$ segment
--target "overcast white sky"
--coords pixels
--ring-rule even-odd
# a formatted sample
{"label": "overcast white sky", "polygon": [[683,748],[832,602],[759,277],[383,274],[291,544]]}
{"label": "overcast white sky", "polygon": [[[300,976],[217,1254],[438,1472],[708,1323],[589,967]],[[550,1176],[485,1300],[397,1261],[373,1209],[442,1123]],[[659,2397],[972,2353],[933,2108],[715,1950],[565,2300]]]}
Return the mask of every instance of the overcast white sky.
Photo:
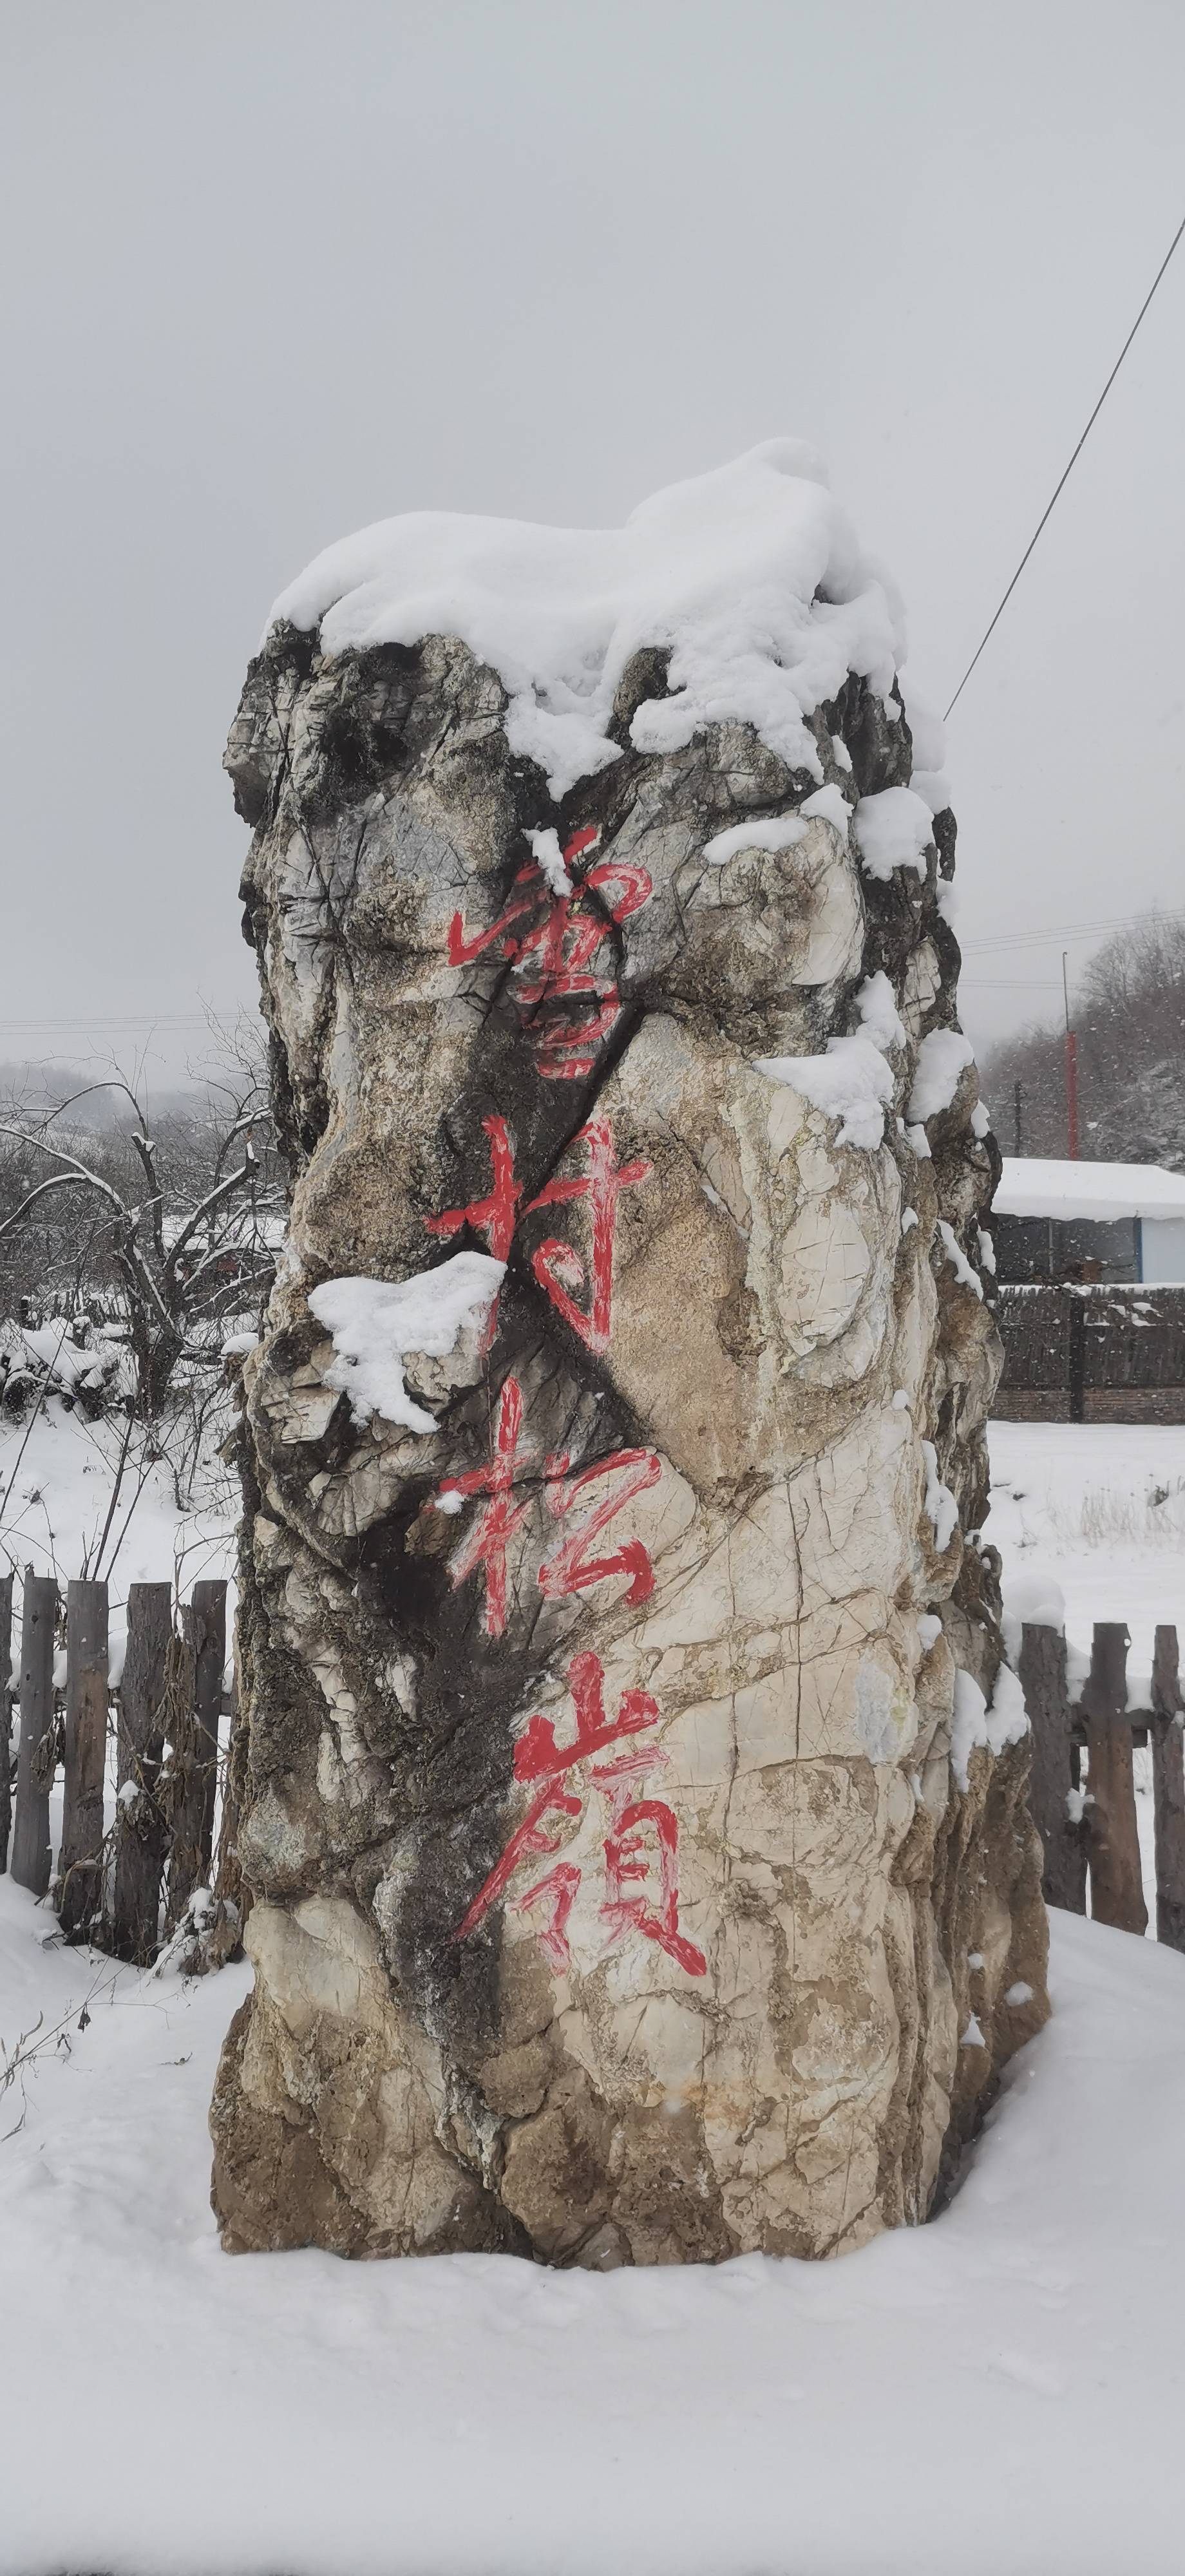
{"label": "overcast white sky", "polygon": [[[946,703],[1027,541],[1185,208],[1185,11],[1180,0],[904,0],[431,0],[4,0],[0,7],[4,369],[3,998],[0,1056],[68,1055],[148,1036],[162,1070],[201,1042],[175,1020],[254,995],[235,899],[244,838],[218,763],[245,666],[274,593],[329,539],[392,511],[434,505],[584,524],[615,521],[650,490],[781,432],[809,437],[830,460],[834,487],[905,590],[914,679]],[[1183,903],[1185,250],[1183,244],[1044,538],[952,721],[968,1025],[977,1038],[1057,1002],[1061,943],[989,953],[972,942]]]}

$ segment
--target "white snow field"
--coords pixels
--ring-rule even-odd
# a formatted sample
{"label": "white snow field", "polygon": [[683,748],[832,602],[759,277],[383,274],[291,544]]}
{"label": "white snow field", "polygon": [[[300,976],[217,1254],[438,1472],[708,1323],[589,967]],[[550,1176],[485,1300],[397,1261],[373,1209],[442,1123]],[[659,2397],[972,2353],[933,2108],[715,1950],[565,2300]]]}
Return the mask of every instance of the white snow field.
{"label": "white snow field", "polygon": [[[52,1914],[0,1876],[0,2033],[10,2060],[25,2032],[34,2051],[0,2096],[0,2576],[617,2576],[950,2576],[1176,2576],[1185,2558],[1179,2317],[1185,2305],[1185,1957],[1064,1915],[1052,1918],[1054,2020],[1012,2066],[956,2199],[936,2221],[823,2266],[748,2258],[718,2269],[558,2275],[508,2258],[460,2257],[352,2266],[316,2252],[232,2259],[220,2253],[208,2201],[207,2109],[221,2037],[250,1980],[244,1966],[186,1985],[59,1945]],[[993,1425],[990,1522],[1014,1603],[1065,1598],[1068,1636],[1081,1649],[1097,1616],[1128,1619],[1134,1675],[1148,1672],[1156,1620],[1185,1621],[1185,1430]],[[38,1423],[14,1479],[15,1554],[68,1574],[103,1502],[108,1434],[53,1406]],[[163,1471],[152,1471],[133,1515],[114,1581],[223,1570],[227,1520],[178,1516]],[[0,1472],[6,1482],[21,1434],[4,1436]],[[1139,1799],[1150,1879],[1151,1799]]]}
{"label": "white snow field", "polygon": [[51,1918],[0,1878],[0,1968],[8,2039],[42,2012],[66,2033],[5,2096],[0,2197],[3,2461],[0,2568],[9,2576],[104,2570],[115,2576],[680,2576],[1020,2576],[1178,2576],[1185,2516],[1179,2320],[1185,2300],[1181,2141],[1185,2133],[1185,1959],[1064,1915],[1053,1920],[1053,2022],[1013,2064],[958,2196],[937,2221],[821,2266],[751,2257],[717,2268],[556,2274],[504,2256],[351,2264],[314,2252],[230,2259],[219,2251],[208,2203],[206,2112],[218,2045],[248,1972],[232,1969],[187,1988],[43,1944]]}
{"label": "white snow field", "polygon": [[1130,1675],[1146,1680],[1151,1670],[1156,1624],[1177,1623],[1185,1655],[1185,1427],[1106,1425],[1032,1425],[990,1422],[991,1510],[983,1534],[1001,1550],[1006,1609],[1011,1594],[1022,1607],[1027,1594],[1055,1584],[1064,1597],[1066,1636],[1073,1646],[1088,1654],[1094,1621],[1126,1620],[1131,1634]]}
{"label": "white snow field", "polygon": [[[83,1572],[84,1559],[93,1565],[108,1521],[127,1422],[117,1415],[90,1421],[52,1396],[30,1421],[0,1428],[0,1573],[30,1564],[39,1575],[56,1574],[61,1584]],[[214,1461],[204,1459],[196,1480],[196,1500],[182,1510],[167,1460],[156,1455],[138,1425],[129,1444],[99,1570],[109,1577],[113,1602],[124,1600],[130,1582],[174,1580],[187,1593],[195,1579],[232,1573],[238,1485]]]}

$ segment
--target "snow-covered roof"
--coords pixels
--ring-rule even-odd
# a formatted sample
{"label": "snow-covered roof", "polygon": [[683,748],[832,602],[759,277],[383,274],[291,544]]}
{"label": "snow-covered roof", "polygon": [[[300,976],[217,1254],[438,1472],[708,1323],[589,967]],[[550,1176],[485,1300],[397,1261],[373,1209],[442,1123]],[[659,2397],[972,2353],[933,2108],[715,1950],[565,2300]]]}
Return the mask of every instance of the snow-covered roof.
{"label": "snow-covered roof", "polygon": [[[541,763],[556,797],[622,755],[607,734],[616,688],[631,657],[646,646],[670,647],[669,695],[640,706],[630,729],[636,749],[658,753],[684,746],[709,722],[748,722],[785,762],[823,778],[816,745],[804,722],[856,672],[887,701],[905,647],[900,604],[884,570],[864,556],[812,449],[793,439],[774,439],[716,470],[661,491],[637,506],[621,529],[568,529],[454,513],[415,512],[378,523],[326,549],[277,599],[269,619],[319,631],[325,654],[441,635],[459,637],[500,675],[511,699],[505,726],[512,749]],[[941,728],[909,699],[918,769],[925,773],[942,768]]]}
{"label": "snow-covered roof", "polygon": [[994,1213],[1023,1217],[1045,1217],[1061,1222],[1078,1220],[1108,1222],[1130,1219],[1185,1218],[1185,1177],[1154,1165],[1004,1157],[1001,1181],[995,1194]]}

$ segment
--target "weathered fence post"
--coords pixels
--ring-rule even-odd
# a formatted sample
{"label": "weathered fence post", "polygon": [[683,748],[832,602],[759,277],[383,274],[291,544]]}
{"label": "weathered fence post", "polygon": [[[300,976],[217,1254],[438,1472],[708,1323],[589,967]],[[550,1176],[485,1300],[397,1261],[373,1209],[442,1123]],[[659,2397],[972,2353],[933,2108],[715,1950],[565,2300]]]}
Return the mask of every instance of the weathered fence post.
{"label": "weathered fence post", "polygon": [[1085,1409],[1085,1349],[1086,1321],[1085,1300],[1080,1292],[1071,1287],[1065,1292],[1069,1298],[1068,1408],[1070,1421],[1077,1424],[1083,1422]]}
{"label": "weathered fence post", "polygon": [[49,1791],[52,1779],[54,1638],[58,1596],[54,1578],[38,1576],[27,1566],[24,1579],[20,1684],[20,1728],[16,1796],[10,1869],[14,1880],[40,1898],[47,1892],[50,1879]]}
{"label": "weathered fence post", "polygon": [[182,1631],[193,1652],[193,1699],[174,1737],[174,1759],[179,1785],[174,1812],[168,1886],[167,1929],[175,1928],[195,1887],[210,1883],[214,1816],[217,1787],[218,1728],[226,1647],[226,1580],[211,1580],[195,1583],[190,1606],[181,1613]]}
{"label": "weathered fence post", "polygon": [[236,1671],[229,1700],[230,1723],[215,1874],[215,1895],[237,1907],[240,1931],[250,1909],[251,1892],[243,1876],[238,1847],[239,1824],[245,1797],[248,1730]]}
{"label": "weathered fence post", "polygon": [[1185,1780],[1177,1631],[1175,1626],[1157,1625],[1152,1682],[1152,1758],[1154,1801],[1158,1940],[1185,1952]]}
{"label": "weathered fence post", "polygon": [[1086,1839],[1081,1826],[1072,1820],[1067,1800],[1075,1785],[1070,1711],[1066,1675],[1065,1636],[1050,1626],[1024,1623],[1018,1668],[1033,1736],[1031,1783],[1032,1809],[1044,1849],[1043,1893],[1047,1904],[1086,1914]]}
{"label": "weathered fence post", "polygon": [[1132,1733],[1127,1713],[1126,1664],[1129,1636],[1124,1623],[1095,1623],[1090,1674],[1083,1690],[1081,1706],[1087,1720],[1089,1851],[1092,1917],[1098,1921],[1139,1934],[1146,1932],[1148,1917],[1144,1900],[1134,1785]]}
{"label": "weathered fence post", "polygon": [[172,1591],[169,1583],[141,1583],[130,1586],[127,1609],[127,1644],[120,1693],[115,1873],[112,1912],[112,1947],[116,1955],[146,1966],[155,1955],[158,1940],[160,1895],[167,1831],[158,1793],[164,1734],[164,1708],[172,1627]]}
{"label": "weathered fence post", "polygon": [[108,1592],[106,1582],[69,1581],[67,1600],[67,1664],[63,1819],[57,1906],[64,1932],[73,1939],[86,1937],[101,1910],[104,1826],[104,1780],[108,1695]]}
{"label": "weathered fence post", "polygon": [[6,1868],[11,1820],[11,1745],[12,1695],[10,1687],[13,1578],[11,1573],[0,1580],[0,1873]]}

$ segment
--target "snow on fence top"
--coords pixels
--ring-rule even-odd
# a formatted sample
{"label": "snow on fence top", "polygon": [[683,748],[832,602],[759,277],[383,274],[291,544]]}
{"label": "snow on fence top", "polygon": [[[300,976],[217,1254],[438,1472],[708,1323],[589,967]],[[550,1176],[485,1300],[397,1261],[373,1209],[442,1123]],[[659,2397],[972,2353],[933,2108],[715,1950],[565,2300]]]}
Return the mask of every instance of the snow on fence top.
{"label": "snow on fence top", "polygon": [[[622,755],[606,734],[619,681],[632,656],[645,646],[670,649],[669,696],[639,706],[629,731],[638,751],[661,753],[683,746],[707,723],[746,721],[786,763],[823,778],[816,745],[804,722],[856,672],[886,701],[905,647],[900,605],[886,574],[863,555],[813,450],[798,441],[776,438],[705,475],[668,487],[637,506],[621,529],[567,529],[446,512],[416,512],[382,521],[326,549],[277,599],[268,622],[320,630],[321,649],[329,655],[389,643],[412,645],[432,633],[458,637],[499,674],[510,698],[505,730],[512,749],[541,763],[555,798]],[[916,755],[927,771],[941,767],[939,728],[928,719]]]}
{"label": "snow on fence top", "polygon": [[1002,1177],[994,1197],[994,1213],[1022,1217],[1040,1217],[1062,1222],[1078,1221],[1111,1222],[1127,1219],[1185,1218],[1185,1177],[1153,1165],[1003,1157]]}

